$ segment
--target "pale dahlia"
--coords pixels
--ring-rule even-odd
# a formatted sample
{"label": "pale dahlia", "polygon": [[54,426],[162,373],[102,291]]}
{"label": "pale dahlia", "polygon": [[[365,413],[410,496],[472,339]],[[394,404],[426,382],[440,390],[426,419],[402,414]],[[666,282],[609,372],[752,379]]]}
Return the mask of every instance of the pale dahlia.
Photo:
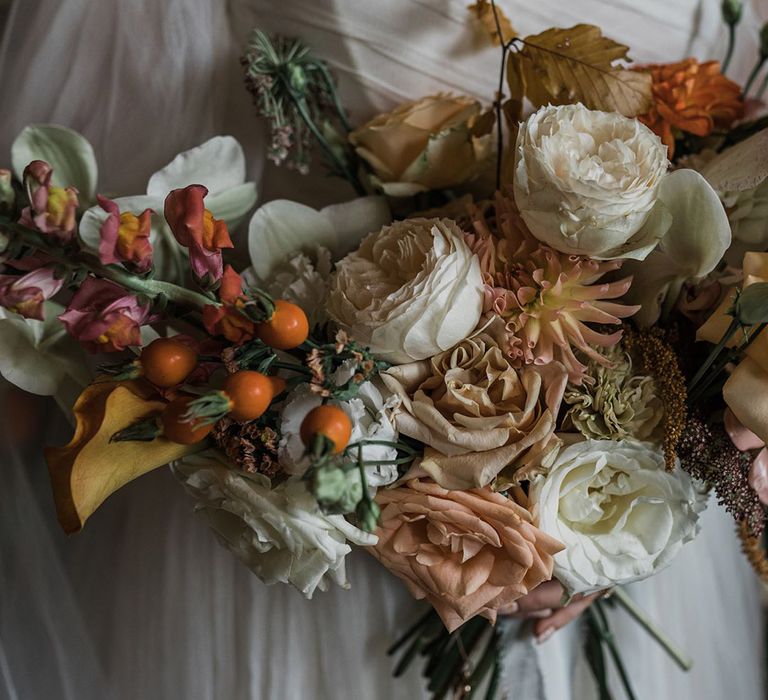
{"label": "pale dahlia", "polygon": [[621,330],[606,335],[588,324],[617,325],[638,310],[639,306],[628,306],[612,301],[624,295],[631,285],[631,278],[605,283],[597,283],[603,276],[620,268],[621,260],[597,261],[578,256],[564,254],[538,242],[527,230],[512,199],[497,193],[495,204],[495,220],[477,210],[473,225],[474,232],[466,237],[471,250],[479,257],[485,285],[484,313],[494,313],[505,319],[508,345],[507,353],[517,367],[526,364],[544,365],[556,360],[566,365],[571,383],[578,384],[582,381],[586,367],[575,355],[574,348],[581,350],[587,358],[604,365],[610,364],[594,347],[612,347],[620,340]]}

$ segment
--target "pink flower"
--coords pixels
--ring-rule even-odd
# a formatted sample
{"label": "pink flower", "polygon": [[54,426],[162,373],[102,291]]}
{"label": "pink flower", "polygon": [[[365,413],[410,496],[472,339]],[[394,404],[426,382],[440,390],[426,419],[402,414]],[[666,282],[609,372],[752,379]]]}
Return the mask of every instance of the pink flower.
{"label": "pink flower", "polygon": [[111,281],[89,277],[83,283],[72,299],[67,309],[59,318],[66,328],[67,332],[83,344],[89,352],[116,352],[124,350],[127,346],[141,345],[140,326],[147,322],[149,315],[149,306],[142,306],[134,295],[129,294],[121,287]]}
{"label": "pink flower", "polygon": [[97,200],[102,209],[109,213],[100,230],[99,258],[103,264],[126,263],[138,273],[148,272],[152,265],[152,246],[150,242],[150,229],[152,210],[147,208],[138,216],[129,212],[120,212],[118,205],[114,201],[98,195]]}
{"label": "pink flower", "polygon": [[221,249],[233,247],[225,222],[214,218],[210,211],[204,207],[204,198],[209,192],[203,185],[190,185],[184,188],[172,190],[165,200],[164,214],[174,236],[179,243],[189,249],[190,262],[195,277],[199,280],[205,280],[210,284],[221,279],[223,272]]}
{"label": "pink flower", "polygon": [[23,174],[23,179],[31,205],[22,211],[20,223],[56,238],[63,243],[68,243],[73,239],[76,229],[76,212],[78,204],[77,190],[73,187],[62,188],[51,185],[53,170],[45,161],[35,160],[26,167]]}
{"label": "pink flower", "polygon": [[447,490],[430,481],[414,479],[397,488],[380,490],[376,499],[382,509],[381,524],[377,532],[379,543],[368,549],[381,563],[402,579],[416,599],[428,599],[450,632],[472,617],[481,615],[494,622],[499,611],[552,577],[555,554],[564,548],[560,543],[534,526],[531,514],[516,502],[488,488],[466,490]]}
{"label": "pink flower", "polygon": [[28,318],[43,320],[43,302],[55,295],[63,287],[63,279],[56,279],[53,268],[39,268],[22,276],[10,275],[0,275],[0,306]]}
{"label": "pink flower", "polygon": [[485,312],[498,314],[506,323],[508,345],[507,352],[515,366],[527,364],[545,365],[556,360],[566,365],[571,383],[581,384],[586,367],[573,351],[579,350],[583,356],[605,366],[610,362],[593,347],[613,347],[623,335],[620,330],[606,335],[594,326],[617,325],[640,308],[612,301],[626,294],[631,284],[631,277],[607,283],[598,282],[603,276],[621,268],[621,261],[596,261],[586,257],[564,254],[540,243],[528,232],[515,207],[514,201],[498,193],[495,202],[495,220],[488,220],[479,209],[473,225],[475,232],[467,237],[468,246],[478,256],[485,283]]}

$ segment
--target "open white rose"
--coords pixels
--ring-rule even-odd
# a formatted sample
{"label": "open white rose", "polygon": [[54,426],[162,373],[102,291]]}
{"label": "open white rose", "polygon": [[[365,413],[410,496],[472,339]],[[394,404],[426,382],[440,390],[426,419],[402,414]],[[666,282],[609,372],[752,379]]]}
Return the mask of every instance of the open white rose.
{"label": "open white rose", "polygon": [[415,218],[394,223],[367,237],[358,249],[339,261],[329,297],[328,313],[356,340],[384,359],[399,364],[427,358],[448,349],[468,336],[475,328],[482,312],[483,284],[478,260],[465,243],[461,229],[452,220]]}
{"label": "open white rose", "polygon": [[345,559],[351,548],[347,541],[369,547],[377,542],[376,536],[365,533],[347,522],[341,515],[323,515],[302,481],[290,480],[271,489],[269,480],[262,475],[242,472],[231,467],[220,453],[210,450],[186,457],[173,465],[173,471],[196,502],[195,510],[203,515],[221,543],[246,565],[266,584],[289,583],[310,599],[316,589],[327,590],[330,582],[349,587],[345,570]]}
{"label": "open white rose", "polygon": [[644,259],[670,225],[662,207],[656,206],[658,189],[668,167],[666,148],[655,134],[638,120],[627,118],[619,114],[590,110],[580,104],[541,107],[520,126],[515,149],[514,195],[522,217],[533,235],[546,244],[562,252],[602,259],[625,258]]}
{"label": "open white rose", "polygon": [[[365,382],[360,386],[358,396],[349,400],[335,403],[349,416],[353,427],[350,444],[365,440],[373,440],[385,442],[397,442],[398,435],[390,416],[392,406],[398,401],[392,395],[386,399],[380,390],[371,382]],[[280,428],[281,438],[279,456],[282,467],[289,473],[299,475],[303,474],[309,466],[306,449],[300,436],[301,425],[308,412],[322,404],[322,398],[303,384],[294,389],[287,398],[282,411]],[[361,447],[368,486],[375,488],[390,484],[399,477],[396,464],[385,464],[397,458],[397,451],[394,447],[378,444],[368,444]]]}
{"label": "open white rose", "polygon": [[695,537],[699,529],[698,518],[705,505],[704,497],[689,476],[679,467],[672,473],[665,471],[665,460],[660,448],[650,443],[627,441],[586,440],[575,444],[562,451],[546,476],[538,477],[533,483],[530,494],[534,515],[541,530],[565,544],[565,550],[555,555],[555,575],[571,594],[586,593],[647,578],[667,566],[683,545]]}

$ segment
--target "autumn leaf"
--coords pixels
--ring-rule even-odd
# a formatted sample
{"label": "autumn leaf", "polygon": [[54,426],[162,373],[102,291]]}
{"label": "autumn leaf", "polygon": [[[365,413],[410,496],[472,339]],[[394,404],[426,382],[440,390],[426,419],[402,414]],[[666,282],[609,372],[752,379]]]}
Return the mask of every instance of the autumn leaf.
{"label": "autumn leaf", "polygon": [[196,450],[201,447],[180,445],[159,436],[150,442],[109,442],[112,435],[139,419],[160,411],[166,405],[149,386],[140,381],[118,382],[103,381],[89,385],[80,396],[74,407],[76,423],[75,433],[67,446],[45,450],[59,522],[67,534],[81,529],[86,520],[109,495],[133,479]]}
{"label": "autumn leaf", "polygon": [[[478,0],[467,8],[481,24],[483,28],[487,33],[494,45],[500,46],[502,41],[506,44],[518,34],[504,13],[498,5],[496,7],[496,13],[497,17],[494,16],[494,10],[490,0]],[[499,27],[501,30],[501,42],[499,35]]]}
{"label": "autumn leaf", "polygon": [[518,84],[509,84],[513,94],[520,89],[519,82],[524,86],[525,94],[536,107],[547,104],[566,104],[580,102],[591,109],[618,112],[629,117],[647,112],[652,105],[651,76],[647,73],[628,70],[615,62],[627,60],[627,47],[603,36],[601,30],[594,25],[580,24],[568,29],[554,28],[521,40],[522,48],[510,55],[508,65],[508,81],[514,79]]}

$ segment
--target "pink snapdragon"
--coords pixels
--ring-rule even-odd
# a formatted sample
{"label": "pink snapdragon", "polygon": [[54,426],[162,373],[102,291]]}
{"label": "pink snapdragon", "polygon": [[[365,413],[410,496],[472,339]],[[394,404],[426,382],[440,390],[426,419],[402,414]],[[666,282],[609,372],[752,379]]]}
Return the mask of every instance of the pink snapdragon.
{"label": "pink snapdragon", "polygon": [[112,200],[98,195],[97,200],[102,209],[109,214],[100,228],[99,258],[103,264],[126,263],[138,273],[145,273],[151,268],[153,251],[150,239],[151,218],[153,211],[146,208],[139,216],[129,212],[121,212],[118,205]]}
{"label": "pink snapdragon", "polygon": [[66,311],[58,317],[66,328],[67,332],[79,341],[89,352],[116,352],[141,344],[140,327],[148,321],[150,308],[140,304],[136,296],[129,294],[121,287],[111,281],[89,277],[83,283],[72,299]]}
{"label": "pink snapdragon", "polygon": [[44,161],[34,160],[24,169],[23,178],[31,206],[25,208],[22,212],[20,223],[57,239],[63,243],[69,243],[74,237],[77,225],[76,214],[78,203],[77,189],[73,187],[58,187],[51,184],[53,169]]}
{"label": "pink snapdragon", "polygon": [[51,267],[40,268],[21,276],[13,275],[0,275],[0,305],[27,318],[43,320],[43,303],[59,292],[63,285],[63,279],[57,279]]}
{"label": "pink snapdragon", "polygon": [[220,280],[223,273],[221,249],[233,247],[225,222],[214,218],[210,211],[205,208],[203,200],[208,193],[207,187],[194,184],[183,188],[172,190],[165,200],[164,214],[174,236],[181,245],[188,248],[191,266],[194,274],[198,281],[211,284]]}

